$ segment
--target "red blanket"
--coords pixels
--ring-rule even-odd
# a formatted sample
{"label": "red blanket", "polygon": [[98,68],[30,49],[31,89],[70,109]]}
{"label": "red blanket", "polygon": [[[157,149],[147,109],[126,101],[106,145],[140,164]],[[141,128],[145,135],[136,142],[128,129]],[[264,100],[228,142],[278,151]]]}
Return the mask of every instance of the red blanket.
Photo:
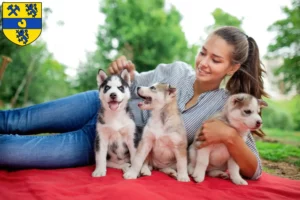
{"label": "red blanket", "polygon": [[84,200],[102,199],[115,200],[126,200],[130,199],[147,200],[187,200],[212,199],[216,200],[223,199],[228,199],[232,200],[241,199],[268,199],[273,200],[296,199],[300,200],[300,181],[291,180],[277,177],[264,173],[260,180],[256,181],[248,181],[249,186],[236,186],[228,180],[224,180],[216,178],[207,177],[203,183],[198,184],[194,182],[184,183],[179,182],[162,173],[154,171],[152,177],[143,177],[136,180],[123,180],[121,171],[114,169],[108,169],[107,177],[97,178],[92,178],[91,174],[94,168],[93,166],[53,170],[23,170],[12,172],[0,171],[0,200],[25,200],[30,199],[53,200]]}

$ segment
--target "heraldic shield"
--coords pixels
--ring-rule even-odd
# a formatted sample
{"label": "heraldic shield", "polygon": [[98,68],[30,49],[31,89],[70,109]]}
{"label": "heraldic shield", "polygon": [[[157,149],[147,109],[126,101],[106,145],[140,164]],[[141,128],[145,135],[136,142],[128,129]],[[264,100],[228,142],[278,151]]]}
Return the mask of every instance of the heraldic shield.
{"label": "heraldic shield", "polygon": [[42,2],[2,2],[2,27],[4,35],[12,42],[18,45],[23,46],[27,45],[35,41],[40,35],[42,31]]}

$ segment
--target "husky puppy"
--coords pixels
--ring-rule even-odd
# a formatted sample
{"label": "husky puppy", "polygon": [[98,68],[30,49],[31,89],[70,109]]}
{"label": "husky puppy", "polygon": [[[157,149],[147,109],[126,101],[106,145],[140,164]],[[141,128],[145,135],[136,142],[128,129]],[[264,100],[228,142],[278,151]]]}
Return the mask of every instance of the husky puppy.
{"label": "husky puppy", "polygon": [[125,179],[136,179],[140,172],[144,175],[150,175],[151,173],[147,167],[147,163],[149,162],[150,166],[176,178],[178,181],[187,182],[190,180],[187,172],[187,138],[184,126],[178,109],[176,97],[176,88],[170,86],[169,84],[157,83],[150,87],[138,87],[137,92],[140,97],[144,99],[144,101],[139,103],[139,108],[143,110],[151,110],[151,116],[148,120],[146,125],[144,128],[142,138],[139,144],[131,166],[123,175]]}
{"label": "husky puppy", "polygon": [[99,89],[99,97],[101,104],[98,114],[98,118],[96,126],[95,153],[96,167],[92,175],[94,177],[106,176],[106,167],[108,167],[126,170],[130,165],[130,158],[133,158],[136,150],[137,140],[136,134],[136,126],[128,106],[128,101],[131,97],[129,88],[131,83],[129,74],[127,70],[123,70],[120,75],[113,75],[108,77],[106,73],[102,70],[99,70],[97,77],[97,81]]}
{"label": "husky puppy", "polygon": [[[241,176],[239,172],[239,167],[235,161],[231,158],[225,144],[215,144],[199,149],[197,149],[202,142],[197,140],[200,133],[195,135],[194,141],[189,148],[189,159],[188,172],[193,177],[196,182],[200,182],[204,181],[206,170],[209,176],[216,177],[221,177],[225,179],[229,178],[225,171],[228,169],[231,181],[238,185],[246,185],[248,184]],[[261,128],[262,124],[262,120],[259,114],[262,107],[267,107],[267,103],[248,94],[240,93],[239,94],[231,95],[227,101],[222,111],[211,118],[212,119],[218,119],[223,121],[236,129],[242,138],[246,141],[248,132]]]}

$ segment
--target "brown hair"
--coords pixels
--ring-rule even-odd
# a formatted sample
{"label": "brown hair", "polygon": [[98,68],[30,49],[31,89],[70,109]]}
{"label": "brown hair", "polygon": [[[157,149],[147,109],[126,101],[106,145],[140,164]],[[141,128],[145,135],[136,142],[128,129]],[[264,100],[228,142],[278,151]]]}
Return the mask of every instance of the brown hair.
{"label": "brown hair", "polygon": [[[234,73],[228,81],[226,85],[226,89],[232,94],[242,93],[246,93],[250,94],[259,99],[263,96],[268,97],[268,94],[264,90],[262,77],[262,73],[266,73],[262,66],[259,56],[259,50],[257,45],[255,41],[252,37],[249,37],[238,28],[229,26],[225,26],[218,29],[212,33],[224,39],[226,42],[234,47],[232,54],[231,59],[232,64],[241,64],[240,68]],[[262,130],[251,132],[261,137],[265,135]]]}

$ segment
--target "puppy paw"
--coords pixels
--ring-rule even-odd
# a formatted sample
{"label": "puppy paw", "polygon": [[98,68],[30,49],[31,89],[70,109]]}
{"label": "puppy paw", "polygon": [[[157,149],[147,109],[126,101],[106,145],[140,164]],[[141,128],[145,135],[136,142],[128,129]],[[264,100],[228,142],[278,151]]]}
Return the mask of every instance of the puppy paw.
{"label": "puppy paw", "polygon": [[229,175],[225,172],[217,170],[213,171],[208,172],[208,175],[212,177],[216,177],[224,179],[229,179]]}
{"label": "puppy paw", "polygon": [[158,170],[160,171],[176,179],[177,179],[177,174],[176,170],[175,170],[171,168],[165,168]]}
{"label": "puppy paw", "polygon": [[248,185],[247,181],[246,181],[243,179],[239,177],[240,178],[231,178],[232,182],[236,184],[237,185]]}
{"label": "puppy paw", "polygon": [[125,174],[124,172],[123,178],[126,179],[137,179],[137,175],[139,175],[134,171],[129,169]]}
{"label": "puppy paw", "polygon": [[101,177],[106,176],[106,169],[102,169],[98,168],[94,170],[92,174],[93,177]]}
{"label": "puppy paw", "polygon": [[204,176],[197,176],[193,177],[195,182],[200,183],[204,181]]}
{"label": "puppy paw", "polygon": [[181,182],[189,182],[190,180],[189,176],[187,175],[189,174],[177,174],[177,180]]}
{"label": "puppy paw", "polygon": [[199,173],[195,173],[195,171],[192,175],[192,177],[193,177],[195,182],[199,183],[204,181],[205,175],[206,174]]}
{"label": "puppy paw", "polygon": [[144,176],[151,176],[151,172],[148,166],[143,166],[141,170],[141,175]]}
{"label": "puppy paw", "polygon": [[171,171],[167,174],[170,176],[176,179],[177,178],[178,178],[177,172],[174,170],[175,171]]}
{"label": "puppy paw", "polygon": [[127,163],[123,164],[122,168],[121,168],[124,174],[125,173],[130,169],[131,164],[130,163]]}
{"label": "puppy paw", "polygon": [[225,179],[229,179],[229,175],[226,173],[222,174],[220,174],[219,177],[225,180]]}
{"label": "puppy paw", "polygon": [[193,165],[188,165],[188,174],[191,175],[192,175],[194,171],[194,167],[191,166]]}

